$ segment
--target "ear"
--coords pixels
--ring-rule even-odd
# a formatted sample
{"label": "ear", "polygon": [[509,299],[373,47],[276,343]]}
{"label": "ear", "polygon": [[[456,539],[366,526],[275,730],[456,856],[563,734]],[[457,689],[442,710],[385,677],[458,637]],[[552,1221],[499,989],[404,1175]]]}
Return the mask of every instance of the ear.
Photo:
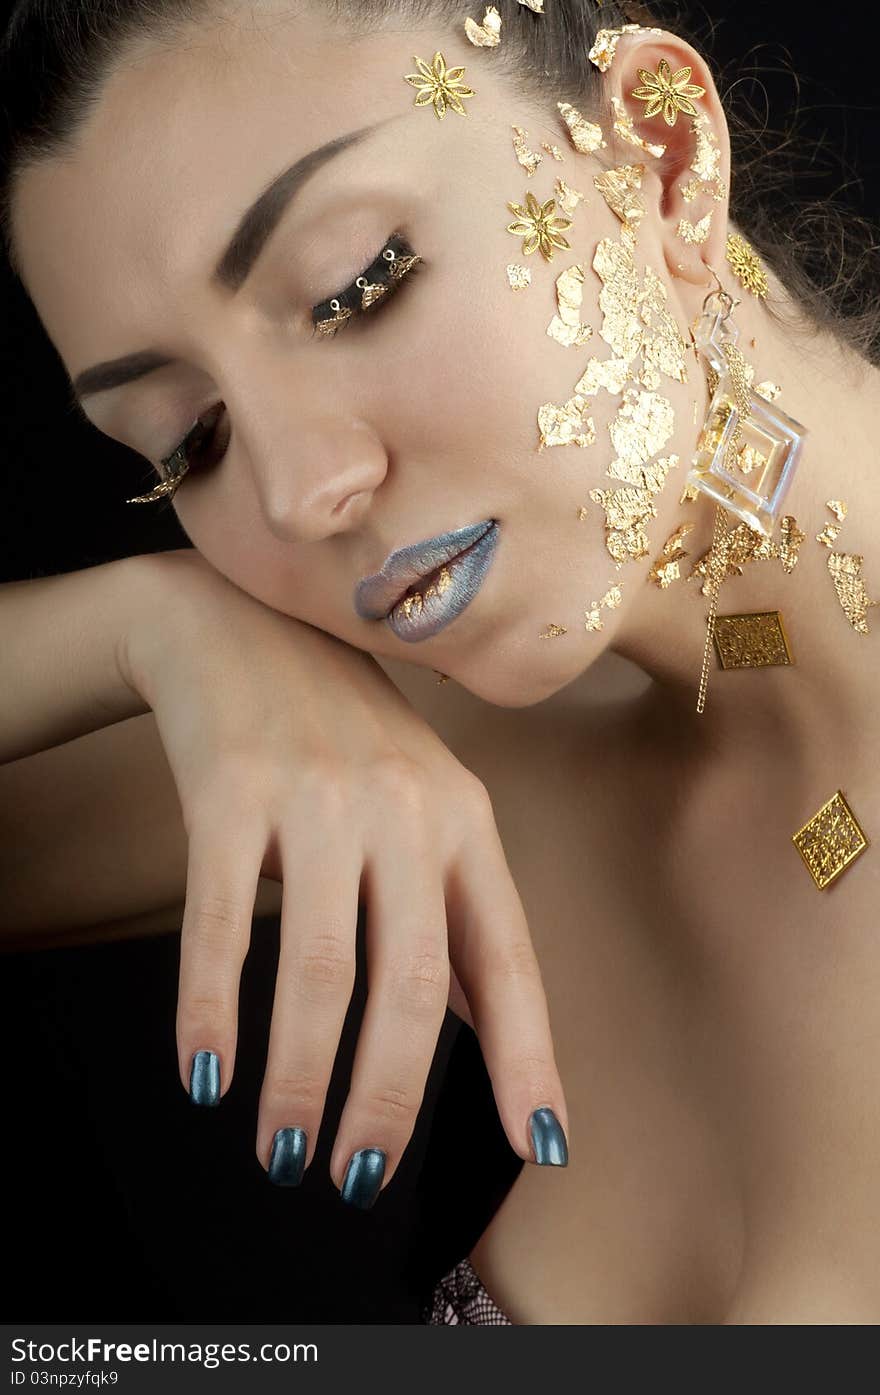
{"label": "ear", "polygon": [[[617,163],[643,163],[642,193],[660,237],[669,277],[678,282],[683,302],[701,303],[707,284],[715,284],[708,267],[722,273],[729,227],[730,145],[727,124],[715,84],[704,58],[687,42],[664,30],[660,34],[640,33],[621,35],[613,62],[605,75],[606,99],[613,114],[615,107],[632,119],[634,131],[648,143],[667,146],[661,157],[641,152],[613,130],[609,147]],[[675,124],[667,124],[662,109],[654,116],[645,116],[651,104],[632,95],[633,89],[646,87],[639,70],[655,76],[664,58],[673,76],[687,68],[674,86],[698,85],[705,93],[688,99],[714,139],[707,148],[718,151],[718,179],[703,180],[691,167],[698,149],[693,116],[671,105]],[[711,214],[706,241],[690,245],[679,233],[680,219],[696,226],[707,214]],[[610,101],[612,94],[619,99],[619,107]]]}

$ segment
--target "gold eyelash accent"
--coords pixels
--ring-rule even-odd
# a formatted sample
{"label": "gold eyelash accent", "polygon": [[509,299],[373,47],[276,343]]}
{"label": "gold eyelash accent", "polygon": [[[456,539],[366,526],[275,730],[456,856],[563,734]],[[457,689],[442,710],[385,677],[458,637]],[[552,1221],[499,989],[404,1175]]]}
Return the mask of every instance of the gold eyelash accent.
{"label": "gold eyelash accent", "polygon": [[[183,461],[174,467],[171,474],[146,494],[125,500],[126,503],[137,504],[154,502],[166,497],[172,498],[183,477],[190,469],[189,462]],[[169,462],[175,460],[173,455],[165,464],[168,469]]]}

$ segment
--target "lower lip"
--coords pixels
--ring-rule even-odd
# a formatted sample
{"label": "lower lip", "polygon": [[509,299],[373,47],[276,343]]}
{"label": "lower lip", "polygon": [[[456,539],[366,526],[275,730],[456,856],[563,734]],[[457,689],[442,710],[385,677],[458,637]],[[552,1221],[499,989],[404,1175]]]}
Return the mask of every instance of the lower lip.
{"label": "lower lip", "polygon": [[431,637],[455,619],[475,598],[491,565],[499,537],[499,524],[494,521],[490,528],[469,548],[446,564],[420,594],[422,599],[409,597],[397,603],[386,618],[386,623],[401,640],[412,643]]}

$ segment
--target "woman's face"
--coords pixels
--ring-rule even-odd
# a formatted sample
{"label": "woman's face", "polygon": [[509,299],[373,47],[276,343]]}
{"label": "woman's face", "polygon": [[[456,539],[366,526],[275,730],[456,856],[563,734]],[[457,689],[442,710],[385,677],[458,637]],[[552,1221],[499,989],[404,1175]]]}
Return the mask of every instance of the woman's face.
{"label": "woman's face", "polygon": [[[619,239],[622,225],[592,184],[599,162],[571,148],[562,122],[517,100],[464,37],[405,30],[352,39],[309,12],[290,19],[287,5],[235,27],[203,28],[169,48],[147,48],[113,75],[72,156],[35,168],[22,181],[15,211],[24,282],[72,380],[88,367],[147,349],[168,363],[124,384],[82,396],[94,425],[157,463],[173,451],[199,416],[216,425],[216,443],[182,480],[173,502],[192,544],[223,574],[264,602],[367,651],[440,670],[489,701],[512,706],[536,702],[568,683],[606,649],[674,522],[696,434],[690,404],[706,394],[692,363],[685,383],[664,376],[657,390],[674,410],[674,431],[661,450],[681,460],[655,501],[651,555],[618,567],[607,550],[604,510],[589,491],[614,486],[605,471],[616,454],[608,429],[622,398],[600,390],[589,402],[596,442],[539,447],[538,408],[567,402],[591,355],[609,360],[593,257],[601,238]],[[356,609],[357,582],[378,572],[392,551],[493,519],[496,544],[480,587],[448,624],[397,629]],[[278,173],[315,149],[375,122],[377,128],[311,173],[267,239],[251,238],[232,266],[233,285],[212,276],[245,211]],[[374,309],[330,336],[315,334],[311,310],[351,285],[397,233],[423,263]],[[570,251],[525,255],[508,203],[551,199],[558,176],[587,196],[571,214]],[[636,264],[650,264],[667,287],[670,312],[684,335],[691,311],[666,263],[663,221],[652,216],[658,177],[646,169]],[[429,64],[439,47],[448,65],[465,64],[466,117],[414,105],[414,54]],[[556,278],[577,261],[586,269],[581,319],[594,330],[586,345],[566,348],[546,332],[557,307]],[[523,126],[543,162],[531,177],[515,158],[511,125]],[[423,606],[473,593],[474,577],[459,566]],[[602,633],[584,628],[584,613],[614,586],[622,604],[604,609]],[[653,161],[627,145],[609,143],[603,164]],[[531,286],[512,290],[507,265],[528,266]],[[559,146],[564,164],[541,150],[541,140]],[[565,638],[541,639],[556,624],[567,629]]]}

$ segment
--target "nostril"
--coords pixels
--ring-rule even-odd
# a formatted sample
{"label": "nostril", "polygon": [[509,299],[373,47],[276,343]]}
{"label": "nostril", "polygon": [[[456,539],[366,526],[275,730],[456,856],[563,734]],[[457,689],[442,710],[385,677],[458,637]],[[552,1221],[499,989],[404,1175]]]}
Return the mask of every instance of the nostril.
{"label": "nostril", "polygon": [[366,492],[361,490],[348,495],[336,504],[331,511],[331,516],[335,518],[347,511],[352,502],[362,496]]}

